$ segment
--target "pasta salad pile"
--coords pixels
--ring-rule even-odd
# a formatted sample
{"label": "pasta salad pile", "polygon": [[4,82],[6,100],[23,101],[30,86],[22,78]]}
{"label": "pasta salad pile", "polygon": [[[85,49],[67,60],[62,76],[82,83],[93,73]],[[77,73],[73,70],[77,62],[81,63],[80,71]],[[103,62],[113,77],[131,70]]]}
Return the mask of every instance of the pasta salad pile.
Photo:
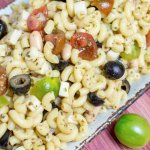
{"label": "pasta salad pile", "polygon": [[84,140],[88,131],[88,124],[94,120],[98,114],[105,112],[108,108],[118,109],[121,105],[121,100],[127,98],[132,82],[140,79],[141,75],[150,73],[150,4],[149,0],[107,0],[103,1],[93,0],[68,0],[64,1],[38,0],[30,0],[28,4],[23,3],[18,5],[12,4],[12,14],[1,16],[0,21],[0,147],[5,149],[6,147],[15,150],[61,150],[66,149],[67,142],[74,142]]}

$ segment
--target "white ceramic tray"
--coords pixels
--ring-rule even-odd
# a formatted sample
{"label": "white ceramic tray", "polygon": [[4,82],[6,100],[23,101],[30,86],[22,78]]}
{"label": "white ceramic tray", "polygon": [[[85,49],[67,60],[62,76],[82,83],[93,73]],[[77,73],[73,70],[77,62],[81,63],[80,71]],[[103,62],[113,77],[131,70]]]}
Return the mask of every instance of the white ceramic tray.
{"label": "white ceramic tray", "polygon": [[[142,76],[142,78],[134,83],[131,87],[131,88],[130,92],[128,96],[128,100],[126,101],[122,101],[122,106],[119,110],[115,111],[111,109],[110,109],[105,113],[101,114],[98,116],[97,116],[96,120],[89,125],[89,130],[87,136],[88,137],[80,142],[73,142],[69,144],[66,150],[78,150],[80,149],[87,143],[92,139],[99,133],[103,130],[114,120],[122,113],[132,104],[144,93],[150,88],[150,75],[144,75],[146,76]],[[6,14],[10,14],[11,12],[10,6],[9,6],[4,9],[0,10],[0,15]],[[17,0],[13,3],[28,2],[28,0],[27,0]]]}

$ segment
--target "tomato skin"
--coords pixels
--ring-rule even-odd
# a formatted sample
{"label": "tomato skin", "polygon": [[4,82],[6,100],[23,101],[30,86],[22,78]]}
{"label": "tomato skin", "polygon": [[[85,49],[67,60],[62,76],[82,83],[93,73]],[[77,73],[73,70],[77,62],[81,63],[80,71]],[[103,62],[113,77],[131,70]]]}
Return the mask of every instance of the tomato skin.
{"label": "tomato skin", "polygon": [[34,30],[38,31],[42,30],[43,26],[41,22],[37,21],[37,20],[35,16],[30,16],[28,19],[27,25],[31,32],[32,31],[36,31]]}
{"label": "tomato skin", "polygon": [[6,93],[8,86],[8,79],[6,74],[6,70],[4,68],[0,68],[0,95],[4,95]]}
{"label": "tomato skin", "polygon": [[48,15],[48,10],[46,6],[43,6],[39,8],[32,11],[32,12],[28,18],[27,23],[27,25],[30,31],[41,31],[44,27],[46,23]]}
{"label": "tomato skin", "polygon": [[100,12],[107,16],[111,11],[113,7],[114,3],[114,0],[99,0],[101,1],[97,0],[93,0],[93,4],[96,8],[97,6],[97,10],[98,8]]}
{"label": "tomato skin", "polygon": [[79,56],[80,57],[83,59],[88,60],[93,60],[97,58],[97,45],[92,36],[93,35],[91,35],[87,33],[82,32],[78,32],[74,34],[71,39],[70,42],[73,48],[75,48],[79,50],[80,51]]}
{"label": "tomato skin", "polygon": [[150,30],[149,32],[146,36],[146,42],[148,48],[150,45]]}
{"label": "tomato skin", "polygon": [[61,53],[65,45],[65,39],[66,41],[65,37],[65,33],[63,31],[59,30],[55,31],[54,30],[52,34],[48,35],[45,36],[44,39],[46,41],[52,42],[54,46],[53,54],[58,55]]}
{"label": "tomato skin", "polygon": [[136,114],[126,114],[122,116],[117,122],[114,129],[115,134],[118,140],[124,145],[131,148],[139,148],[144,146],[149,143],[150,137],[150,126],[147,120],[144,118]]}
{"label": "tomato skin", "polygon": [[33,11],[31,15],[36,15],[40,13],[43,13],[47,18],[48,16],[48,10],[46,6],[43,6],[39,8],[34,10]]}

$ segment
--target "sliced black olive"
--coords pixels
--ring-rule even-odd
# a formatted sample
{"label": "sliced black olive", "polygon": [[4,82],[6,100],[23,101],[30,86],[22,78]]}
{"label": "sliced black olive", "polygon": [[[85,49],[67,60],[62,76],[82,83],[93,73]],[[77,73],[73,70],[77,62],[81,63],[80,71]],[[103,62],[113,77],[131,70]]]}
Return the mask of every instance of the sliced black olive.
{"label": "sliced black olive", "polygon": [[115,80],[120,78],[124,75],[125,71],[125,68],[123,64],[119,61],[111,61],[107,62],[104,66],[104,71],[105,77],[111,79],[111,80]]}
{"label": "sliced black olive", "polygon": [[69,62],[62,60],[61,61],[60,59],[59,64],[55,65],[54,68],[60,71],[60,72],[64,70],[68,65],[69,67]]}
{"label": "sliced black olive", "polygon": [[8,31],[6,23],[4,21],[0,20],[0,39],[1,39],[6,35]]}
{"label": "sliced black olive", "polygon": [[98,48],[102,48],[102,43],[101,43],[97,41],[96,43]]}
{"label": "sliced black olive", "polygon": [[88,100],[91,104],[95,106],[99,106],[105,103],[104,100],[103,100],[94,93],[90,92],[89,94],[88,92]]}
{"label": "sliced black olive", "polygon": [[128,94],[130,90],[130,82],[129,84],[128,79],[127,81],[126,79],[122,81],[122,87],[121,85],[122,90],[126,91],[127,93]]}
{"label": "sliced black olive", "polygon": [[10,132],[11,131],[7,130],[4,135],[0,138],[0,148],[6,149],[8,144],[10,133]]}
{"label": "sliced black olive", "polygon": [[17,75],[11,78],[9,82],[10,82],[10,86],[14,93],[20,95],[21,94],[25,94],[29,91],[31,84],[31,79],[29,75],[25,74],[20,74],[22,75]]}

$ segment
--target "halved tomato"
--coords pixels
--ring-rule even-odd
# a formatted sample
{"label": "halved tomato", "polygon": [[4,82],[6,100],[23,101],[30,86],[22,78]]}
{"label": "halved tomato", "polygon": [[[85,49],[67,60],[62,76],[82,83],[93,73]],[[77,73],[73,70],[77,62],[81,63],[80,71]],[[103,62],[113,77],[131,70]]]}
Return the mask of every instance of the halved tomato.
{"label": "halved tomato", "polygon": [[6,93],[8,86],[8,79],[6,74],[6,70],[4,68],[0,68],[0,95],[4,95]]}
{"label": "halved tomato", "polygon": [[146,36],[146,42],[148,48],[150,45],[150,30],[149,32]]}
{"label": "halved tomato", "polygon": [[70,42],[71,42],[72,47],[78,49],[80,52],[79,56],[83,59],[88,60],[95,60],[93,59],[97,58],[97,45],[93,38],[91,34],[80,32],[75,33],[72,37]]}
{"label": "halved tomato", "polygon": [[54,45],[54,47],[53,54],[58,55],[61,53],[65,45],[65,39],[66,41],[65,37],[65,33],[63,31],[59,30],[55,30],[55,31],[52,32],[54,33],[45,36],[44,40],[45,38],[45,42],[46,41],[52,42]]}
{"label": "halved tomato", "polygon": [[48,10],[46,6],[43,6],[39,8],[34,10],[33,11],[28,18],[27,23],[27,25],[30,31],[39,31],[43,29],[46,23],[48,15]]}
{"label": "halved tomato", "polygon": [[93,4],[96,8],[100,10],[100,12],[107,16],[112,10],[114,4],[114,0],[93,0]]}

